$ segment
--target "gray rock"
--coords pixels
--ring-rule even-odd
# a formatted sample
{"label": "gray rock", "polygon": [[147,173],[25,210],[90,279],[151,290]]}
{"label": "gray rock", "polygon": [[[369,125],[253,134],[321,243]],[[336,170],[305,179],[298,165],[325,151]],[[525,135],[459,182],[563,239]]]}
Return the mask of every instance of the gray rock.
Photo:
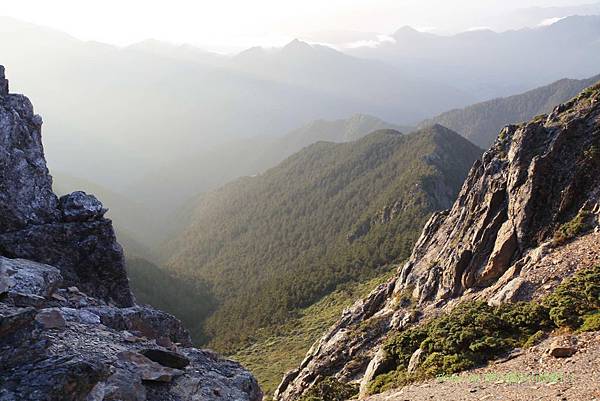
{"label": "gray rock", "polygon": [[101,324],[101,320],[99,316],[85,309],[78,309],[63,307],[59,309],[66,321],[74,322],[91,325]]}
{"label": "gray rock", "polygon": [[35,320],[45,329],[58,329],[60,330],[66,328],[66,321],[60,310],[56,309],[43,309],[36,314]]}
{"label": "gray rock", "polygon": [[93,195],[89,195],[82,191],[77,191],[70,194],[62,196],[59,200],[61,213],[62,211],[63,220],[67,222],[84,222],[92,220],[96,220],[102,218],[107,211],[99,200]]}
{"label": "gray rock", "polygon": [[8,257],[32,260],[54,266],[59,267],[65,286],[76,285],[85,293],[93,297],[101,299],[119,306],[132,306],[134,302],[133,296],[130,290],[125,268],[122,248],[117,242],[111,221],[106,219],[96,221],[63,223],[63,222],[32,226],[13,232],[0,234],[0,254]]}
{"label": "gray rock", "polygon": [[[52,181],[47,168],[41,140],[41,116],[34,114],[31,102],[23,95],[8,94],[0,98],[0,256],[30,260],[59,267],[66,284],[77,283],[89,295],[123,306],[132,306],[134,302],[126,276],[122,250],[116,240],[111,221],[103,218],[105,210],[95,197],[79,192],[63,197],[60,203],[52,189]],[[0,89],[4,79],[3,72],[0,76]]]}
{"label": "gray rock", "polygon": [[424,359],[424,351],[420,348],[419,348],[412,354],[407,369],[408,373],[412,373],[415,372],[418,367],[423,363]]}
{"label": "gray rock", "polygon": [[4,96],[8,94],[9,92],[9,85],[8,80],[5,79],[5,71],[4,66],[0,66],[0,96]]}
{"label": "gray rock", "polygon": [[136,370],[140,375],[143,381],[162,382],[168,383],[172,381],[174,377],[182,375],[183,371],[162,366],[139,353],[130,351],[123,351],[116,356],[120,361],[132,364],[135,366]]}
{"label": "gray rock", "polygon": [[368,386],[371,380],[373,380],[376,376],[389,370],[392,365],[383,348],[379,348],[379,349],[369,363],[360,384],[359,397],[360,399],[368,395]]}
{"label": "gray rock", "polygon": [[99,316],[103,324],[113,329],[123,331],[136,332],[148,338],[159,340],[165,337],[171,341],[189,347],[193,345],[189,333],[178,319],[171,315],[148,306],[144,305],[135,305],[137,306],[126,308],[98,307],[92,307],[88,308],[89,311]]}
{"label": "gray rock", "polygon": [[[21,229],[31,225],[44,224],[57,221],[61,218],[58,209],[58,200],[52,191],[52,181],[45,163],[41,140],[41,127],[34,118],[33,107],[25,96],[11,94],[0,97],[0,189],[0,234]],[[0,93],[2,89],[4,79],[0,77]]]}
{"label": "gray rock", "polygon": [[46,265],[25,260],[14,259],[10,259],[0,256],[0,288],[2,283],[6,284],[6,291],[16,292],[24,294],[46,297],[50,296],[58,287],[62,280],[59,270],[52,266]]}

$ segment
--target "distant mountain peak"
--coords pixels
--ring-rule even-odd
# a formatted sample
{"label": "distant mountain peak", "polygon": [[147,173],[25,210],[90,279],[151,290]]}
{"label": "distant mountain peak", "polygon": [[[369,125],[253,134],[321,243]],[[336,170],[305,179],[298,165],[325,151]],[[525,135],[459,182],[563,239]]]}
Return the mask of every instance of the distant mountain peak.
{"label": "distant mountain peak", "polygon": [[407,26],[403,26],[396,31],[392,36],[392,37],[396,38],[400,37],[413,36],[421,35],[423,33],[410,26],[406,25]]}
{"label": "distant mountain peak", "polygon": [[296,38],[290,42],[285,46],[282,49],[282,51],[301,51],[311,50],[315,49],[308,43],[300,40]]}

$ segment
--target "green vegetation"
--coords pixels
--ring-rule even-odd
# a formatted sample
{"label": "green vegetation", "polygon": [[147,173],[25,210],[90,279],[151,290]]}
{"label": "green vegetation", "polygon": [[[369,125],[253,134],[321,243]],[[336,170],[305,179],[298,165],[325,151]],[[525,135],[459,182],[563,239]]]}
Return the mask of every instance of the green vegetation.
{"label": "green vegetation", "polygon": [[[582,270],[566,280],[550,295],[538,302],[522,302],[492,307],[483,302],[469,302],[458,305],[450,311],[423,324],[404,331],[390,337],[383,346],[392,369],[378,376],[370,383],[370,392],[376,393],[421,379],[442,375],[448,375],[482,365],[516,347],[531,346],[539,342],[553,329],[560,328],[578,329],[585,331],[600,329],[600,266]],[[417,349],[422,349],[425,360],[414,372],[408,373],[408,365],[411,357]]]}
{"label": "green vegetation", "polygon": [[580,211],[572,220],[564,224],[557,229],[555,233],[552,241],[554,245],[561,245],[565,243],[574,238],[586,230],[588,226],[587,221],[590,216],[590,213],[585,211]]}
{"label": "green vegetation", "polygon": [[596,331],[600,331],[600,312],[596,311],[592,313],[583,317],[583,323],[579,329],[580,332]]}
{"label": "green vegetation", "polygon": [[168,267],[186,280],[208,283],[218,302],[214,312],[204,326],[211,339],[210,346],[224,353],[231,353],[254,342],[259,329],[271,331],[298,316],[300,311],[347,283],[365,282],[385,272],[385,267],[408,256],[425,222],[433,211],[450,207],[470,167],[481,151],[452,131],[438,126],[406,136],[391,130],[378,131],[355,142],[339,144],[321,142],[308,147],[262,175],[243,178],[201,198],[190,219],[189,228],[168,246],[171,256]]}
{"label": "green vegetation", "polygon": [[176,315],[190,331],[193,340],[200,343],[207,340],[199,322],[207,317],[213,308],[215,300],[211,295],[208,287],[200,282],[191,282],[183,280],[175,276],[146,260],[138,258],[126,259],[127,270],[132,290],[138,303],[149,304],[157,308]]}
{"label": "green vegetation", "polygon": [[346,401],[358,394],[359,389],[357,385],[352,385],[339,382],[335,378],[329,377],[320,382],[308,390],[298,401]]}
{"label": "green vegetation", "polygon": [[241,363],[256,376],[267,398],[271,396],[273,392],[280,382],[285,372],[297,367],[304,358],[308,349],[321,336],[339,319],[344,309],[350,306],[358,299],[364,298],[372,290],[389,279],[394,273],[396,269],[391,269],[381,276],[365,283],[343,285],[337,290],[307,308],[300,310],[297,317],[292,318],[283,324],[276,327],[258,330],[255,335],[253,344],[240,350],[236,353],[227,356]]}
{"label": "green vegetation", "polygon": [[549,315],[553,322],[558,327],[568,327],[575,330],[583,324],[583,317],[600,309],[600,266],[597,267],[580,271],[560,285],[554,292],[545,299],[543,303],[549,310]]}

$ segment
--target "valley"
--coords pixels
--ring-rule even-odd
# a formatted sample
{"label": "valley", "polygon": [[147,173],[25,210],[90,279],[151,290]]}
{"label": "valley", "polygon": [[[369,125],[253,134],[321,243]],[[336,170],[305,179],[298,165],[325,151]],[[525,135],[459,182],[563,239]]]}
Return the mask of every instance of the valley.
{"label": "valley", "polygon": [[[133,23],[117,29],[132,11],[129,3],[96,10],[115,29],[95,28],[91,17],[75,7],[66,12],[57,1],[56,10],[42,9],[25,19],[14,5],[0,20],[0,401],[268,401],[543,400],[579,401],[600,398],[600,385],[593,380],[600,367],[600,176],[600,5],[507,0],[503,6],[463,1],[452,18],[439,13],[449,5],[389,5],[324,5],[322,16],[294,7],[237,4],[210,22],[205,17],[223,5],[146,5]],[[204,29],[229,30],[223,41],[206,44],[196,34]],[[270,38],[242,32],[259,20],[271,29]],[[344,29],[312,30],[311,25],[343,23]],[[72,18],[89,23],[89,35]]]}

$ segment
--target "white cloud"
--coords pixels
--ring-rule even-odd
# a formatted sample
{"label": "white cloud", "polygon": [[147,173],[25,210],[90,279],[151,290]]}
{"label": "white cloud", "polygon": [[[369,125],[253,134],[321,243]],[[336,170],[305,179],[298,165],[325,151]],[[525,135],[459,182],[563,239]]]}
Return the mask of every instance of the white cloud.
{"label": "white cloud", "polygon": [[492,30],[492,28],[488,26],[476,26],[474,27],[469,28],[465,31],[470,32],[483,31],[488,30]]}
{"label": "white cloud", "polygon": [[375,39],[363,40],[343,44],[339,47],[343,49],[352,49],[364,47],[373,48],[379,47],[383,44],[388,43],[394,43],[397,41],[393,37],[386,35],[380,34],[375,37]]}
{"label": "white cloud", "polygon": [[537,27],[544,27],[552,25],[557,22],[567,17],[555,17],[553,18],[549,18],[545,19],[537,25],[539,26]]}

